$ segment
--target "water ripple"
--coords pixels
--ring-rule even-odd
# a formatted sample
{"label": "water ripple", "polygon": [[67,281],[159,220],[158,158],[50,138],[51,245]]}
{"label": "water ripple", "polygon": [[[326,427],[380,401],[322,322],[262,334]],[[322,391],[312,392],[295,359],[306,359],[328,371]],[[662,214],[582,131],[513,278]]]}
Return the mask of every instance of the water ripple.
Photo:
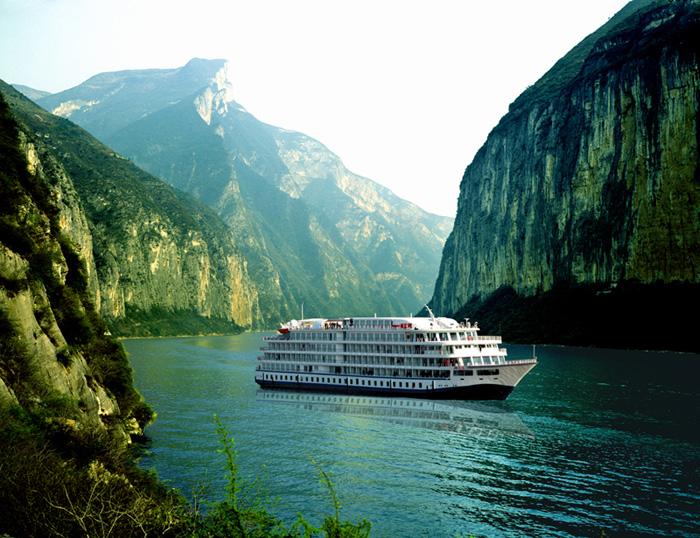
{"label": "water ripple", "polygon": [[505,403],[443,402],[260,391],[251,380],[260,335],[234,337],[127,341],[139,387],[159,413],[159,420],[147,431],[154,441],[142,464],[156,468],[161,477],[189,494],[198,483],[209,482],[215,495],[224,481],[211,415],[219,414],[236,439],[243,478],[259,478],[268,493],[278,499],[273,510],[291,521],[299,510],[316,521],[331,510],[327,492],[318,480],[313,460],[332,476],[342,502],[344,518],[368,517],[373,523],[373,536],[571,536],[627,535],[644,536],[700,536],[700,434],[698,430],[700,357],[683,355],[540,347],[540,363]]}

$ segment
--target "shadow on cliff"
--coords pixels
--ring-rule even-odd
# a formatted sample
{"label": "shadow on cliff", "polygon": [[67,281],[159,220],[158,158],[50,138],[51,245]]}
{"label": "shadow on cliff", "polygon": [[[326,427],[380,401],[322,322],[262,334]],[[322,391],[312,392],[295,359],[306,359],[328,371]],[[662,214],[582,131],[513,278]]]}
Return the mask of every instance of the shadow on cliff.
{"label": "shadow on cliff", "polygon": [[633,342],[634,348],[700,352],[700,346],[694,332],[695,316],[691,313],[695,305],[700,304],[700,285],[682,282],[643,284],[637,281],[625,281],[614,287],[599,285],[559,285],[547,292],[531,296],[520,295],[511,287],[505,285],[485,298],[474,296],[454,314],[455,319],[469,318],[478,321],[483,334],[501,334],[506,341],[528,343],[549,343],[618,348],[629,348]]}

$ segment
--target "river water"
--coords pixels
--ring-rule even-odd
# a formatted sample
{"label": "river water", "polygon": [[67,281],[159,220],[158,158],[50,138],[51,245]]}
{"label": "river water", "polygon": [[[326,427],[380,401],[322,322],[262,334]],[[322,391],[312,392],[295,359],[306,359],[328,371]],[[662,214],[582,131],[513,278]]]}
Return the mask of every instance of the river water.
{"label": "river water", "polygon": [[[254,381],[254,368],[262,333],[234,336],[124,341],[135,372],[136,385],[159,415],[147,432],[152,441],[141,465],[155,469],[162,480],[189,495],[204,486],[212,498],[220,498],[224,482],[223,458],[218,449],[213,416],[218,415],[235,439],[242,476],[272,498],[271,511],[289,522],[300,511],[315,524],[332,511],[328,493],[319,480],[316,464],[331,475],[342,505],[341,518],[356,520],[363,517],[372,521],[372,536],[595,536],[700,536],[700,355],[545,346],[537,348],[539,363],[505,402],[443,402],[259,390]],[[529,356],[530,347],[507,345],[511,358]]]}

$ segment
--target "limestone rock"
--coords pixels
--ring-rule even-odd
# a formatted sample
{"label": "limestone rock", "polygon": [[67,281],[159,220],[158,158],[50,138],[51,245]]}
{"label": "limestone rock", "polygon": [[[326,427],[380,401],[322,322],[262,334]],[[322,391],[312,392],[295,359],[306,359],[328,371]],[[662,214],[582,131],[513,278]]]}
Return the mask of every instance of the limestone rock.
{"label": "limestone rock", "polygon": [[249,276],[246,261],[234,243],[233,235],[214,213],[184,194],[178,192],[140,170],[73,124],[49,114],[23,99],[6,87],[4,92],[16,116],[26,128],[24,147],[31,171],[45,180],[60,211],[59,222],[64,239],[77,249],[84,264],[88,286],[100,311],[118,334],[190,334],[194,332],[232,332],[241,328],[259,326],[262,319],[256,289]]}
{"label": "limestone rock", "polygon": [[560,285],[594,285],[609,290],[625,281],[700,284],[700,153],[698,148],[700,89],[697,36],[700,32],[700,8],[698,2],[632,2],[602,28],[582,42],[514,102],[466,170],[460,188],[459,206],[454,228],[447,241],[431,306],[438,314],[464,313],[464,305],[506,286],[522,296],[536,297]]}
{"label": "limestone rock", "polygon": [[[233,88],[225,61],[196,59],[179,69],[102,73],[79,86],[40,100],[43,107],[58,113],[78,99],[100,103],[71,112],[70,118],[154,175],[191,194],[216,211],[228,225],[257,290],[259,307],[265,325],[299,315],[301,303],[314,315],[404,314],[418,310],[429,296],[436,276],[442,247],[453,219],[426,213],[372,181],[349,172],[338,157],[311,137],[262,123],[233,99]],[[110,302],[121,300],[115,292],[109,291]],[[387,276],[401,274],[400,280]]]}

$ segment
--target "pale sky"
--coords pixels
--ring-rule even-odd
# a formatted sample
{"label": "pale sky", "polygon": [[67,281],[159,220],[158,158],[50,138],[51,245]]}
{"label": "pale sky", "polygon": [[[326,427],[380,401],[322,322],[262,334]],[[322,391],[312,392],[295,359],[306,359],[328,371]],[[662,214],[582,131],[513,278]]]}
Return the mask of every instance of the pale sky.
{"label": "pale sky", "polygon": [[454,217],[461,174],[514,99],[582,39],[597,29],[628,2],[621,0],[494,0],[481,2],[461,0],[390,1],[380,0],[199,0],[195,2],[170,0],[0,0],[0,79],[54,92],[73,87],[98,72],[128,69],[180,67],[193,57],[229,59],[235,99],[261,121],[313,136],[339,155],[349,169],[374,180],[431,212]]}

